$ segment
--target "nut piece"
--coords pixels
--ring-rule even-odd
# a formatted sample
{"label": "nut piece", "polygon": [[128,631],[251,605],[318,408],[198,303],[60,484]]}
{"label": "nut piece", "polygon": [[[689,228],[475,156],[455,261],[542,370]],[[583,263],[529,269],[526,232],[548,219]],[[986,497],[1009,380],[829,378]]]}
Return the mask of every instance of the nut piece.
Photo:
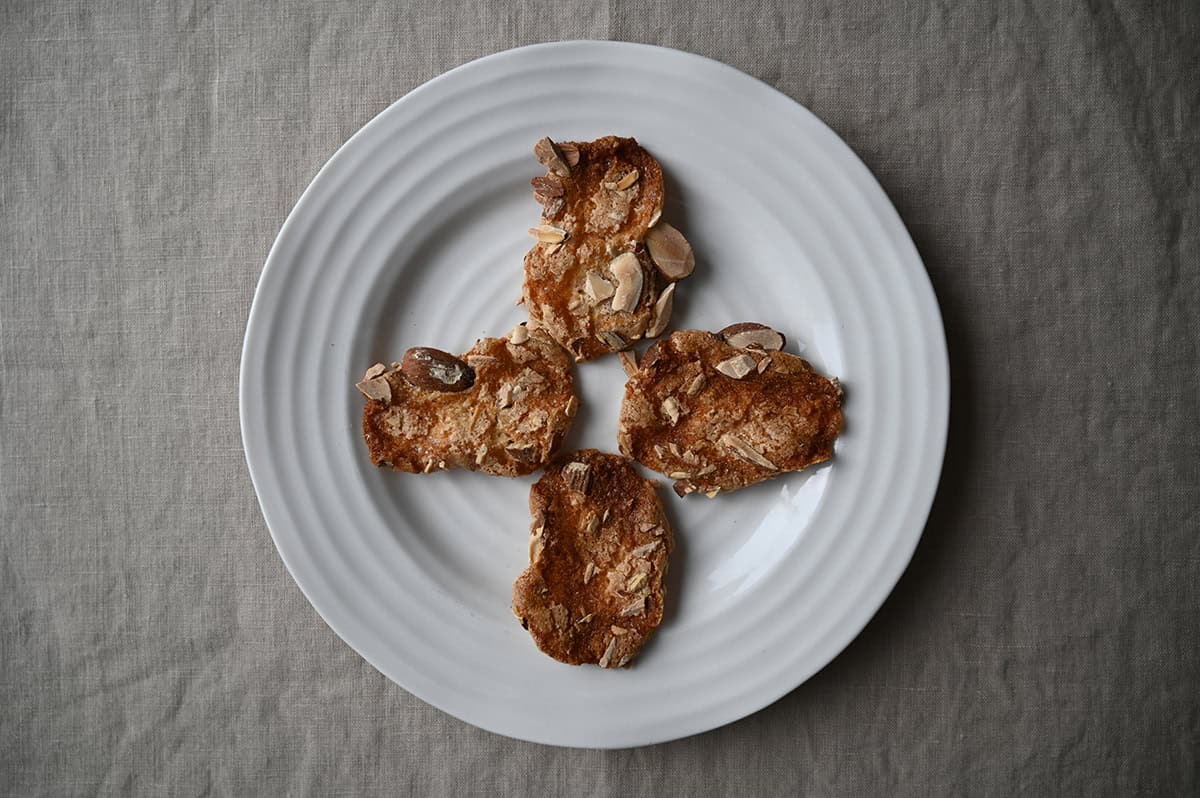
{"label": "nut piece", "polygon": [[509,342],[515,345],[519,345],[524,343],[528,340],[529,336],[528,328],[524,322],[514,327],[508,336]]}
{"label": "nut piece", "polygon": [[739,348],[755,348],[770,351],[779,351],[786,345],[786,339],[783,334],[765,325],[752,322],[744,322],[725,327],[719,332],[731,346]]}
{"label": "nut piece", "polygon": [[610,263],[609,267],[618,283],[612,301],[612,310],[630,312],[634,310],[640,301],[643,283],[643,276],[641,266],[636,256],[632,253],[627,252],[618,256]]}
{"label": "nut piece", "polygon": [[615,190],[620,191],[630,187],[639,179],[640,175],[639,171],[635,168],[624,176],[619,180],[613,183],[604,183],[605,187],[611,190]]}
{"label": "nut piece", "polygon": [[604,331],[596,335],[598,339],[614,351],[619,351],[626,348],[628,344],[619,334],[609,331]]}
{"label": "nut piece", "polygon": [[572,462],[565,465],[562,471],[562,476],[567,485],[570,489],[582,494],[586,494],[590,486],[591,470],[590,464],[579,462]]}
{"label": "nut piece", "polygon": [[609,668],[612,664],[612,658],[615,653],[617,642],[617,638],[613,637],[610,641],[603,654],[597,664],[602,668]]}
{"label": "nut piece", "polygon": [[695,265],[694,254],[690,245],[678,230],[665,223],[659,223],[646,232],[645,243],[652,259],[659,270],[668,280],[675,281],[685,278],[693,272]]}
{"label": "nut piece", "polygon": [[648,228],[653,228],[657,224],[661,217],[662,212],[662,208],[656,208],[650,218],[648,224]]}
{"label": "nut piece", "polygon": [[594,563],[588,562],[585,568],[583,578],[584,585],[587,585],[596,574],[598,570]]}
{"label": "nut piece", "polygon": [[661,403],[661,409],[663,413],[669,420],[673,427],[677,424],[681,415],[681,407],[677,399],[673,396],[669,396]]}
{"label": "nut piece", "polygon": [[366,398],[386,403],[390,403],[392,395],[390,385],[385,377],[377,376],[357,383],[356,387]]}
{"label": "nut piece", "polygon": [[558,244],[566,240],[568,235],[566,231],[560,228],[547,224],[543,224],[529,229],[529,233],[543,243]]}
{"label": "nut piece", "polygon": [[443,392],[459,392],[469,388],[475,383],[475,372],[469,365],[451,354],[433,348],[423,347],[414,347],[406,351],[401,364],[401,373],[408,382],[417,388]]}
{"label": "nut piece", "polygon": [[618,357],[627,376],[632,377],[637,373],[638,367],[635,354],[630,351],[622,351],[618,353]]}
{"label": "nut piece", "polygon": [[770,461],[743,439],[730,433],[725,433],[719,438],[719,443],[728,448],[736,455],[754,464],[772,471],[778,470],[777,466]]}
{"label": "nut piece", "polygon": [[714,367],[717,371],[734,379],[742,379],[748,374],[756,369],[757,364],[752,356],[742,353],[719,363]]}
{"label": "nut piece", "polygon": [[576,145],[569,143],[555,143],[568,167],[573,167],[579,164],[580,157],[580,151]]}
{"label": "nut piece", "polygon": [[592,300],[596,303],[602,302],[612,296],[614,292],[614,288],[611,282],[605,279],[597,272],[593,271],[589,271],[585,278],[585,291]]}
{"label": "nut piece", "polygon": [[673,309],[673,297],[675,289],[675,283],[670,283],[660,295],[655,305],[652,321],[646,332],[647,337],[657,337],[663,333],[670,321]]}
{"label": "nut piece", "polygon": [[564,196],[564,188],[560,179],[554,175],[538,176],[531,179],[531,185],[534,190],[535,195],[547,198],[556,198]]}
{"label": "nut piece", "polygon": [[688,396],[696,396],[705,386],[706,382],[706,378],[703,371],[695,376],[689,385],[686,392]]}
{"label": "nut piece", "polygon": [[[548,137],[544,137],[535,144],[534,153],[538,160],[552,172],[563,177],[570,176],[570,170],[559,147]],[[575,155],[578,156],[578,150]]]}
{"label": "nut piece", "polygon": [[367,369],[364,375],[364,380],[369,380],[382,375],[386,372],[387,368],[383,363],[376,363]]}

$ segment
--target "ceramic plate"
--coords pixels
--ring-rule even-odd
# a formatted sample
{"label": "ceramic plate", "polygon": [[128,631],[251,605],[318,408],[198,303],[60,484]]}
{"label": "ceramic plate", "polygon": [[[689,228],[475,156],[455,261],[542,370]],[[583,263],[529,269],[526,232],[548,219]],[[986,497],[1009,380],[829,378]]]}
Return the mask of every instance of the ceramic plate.
{"label": "ceramic plate", "polygon": [[[250,473],[275,544],[298,585],[329,625],[370,663],[409,692],[471,724],[516,738],[567,746],[620,747],[669,740],[726,724],[773,702],[821,669],[859,633],[897,581],[919,539],[939,477],[948,419],[948,357],[935,296],[911,239],[881,188],[848,147],[809,111],[761,82],[720,63],[678,51],[621,43],[569,42],[516,49],[471,62],[419,87],[373,119],[329,160],[289,215],[269,255],[250,313],[241,369],[241,422]],[[608,134],[634,136],[661,160],[668,181],[664,219],[684,231],[697,252],[697,272],[677,289],[673,327],[712,329],[751,319],[786,332],[791,350],[846,384],[846,426],[831,463],[718,498],[663,496],[678,537],[664,625],[630,670],[562,665],[540,654],[510,613],[510,585],[527,563],[529,478],[512,480],[456,471],[417,477],[373,468],[360,437],[361,398],[352,385],[371,363],[397,359],[414,344],[464,352],[478,337],[502,335],[525,318],[518,299],[529,228],[539,219],[528,181],[542,171],[530,152],[538,137],[582,141]],[[625,377],[615,356],[576,369],[582,406],[567,445],[616,451],[616,422]]]}

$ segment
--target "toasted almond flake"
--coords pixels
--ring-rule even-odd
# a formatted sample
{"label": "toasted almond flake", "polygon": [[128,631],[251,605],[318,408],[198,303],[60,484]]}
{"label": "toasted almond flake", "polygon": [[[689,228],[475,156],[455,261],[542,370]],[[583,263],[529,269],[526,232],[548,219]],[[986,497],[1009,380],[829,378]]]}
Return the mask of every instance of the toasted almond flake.
{"label": "toasted almond flake", "polygon": [[770,355],[761,359],[758,363],[757,368],[757,372],[760,374],[764,373],[771,364],[772,361]]}
{"label": "toasted almond flake", "polygon": [[695,396],[705,387],[706,379],[704,373],[698,373],[692,380],[688,387],[686,392],[688,396]]}
{"label": "toasted almond flake", "polygon": [[423,473],[427,474],[432,472],[436,466],[436,462],[430,459],[425,465],[423,469]]}
{"label": "toasted almond flake", "polygon": [[682,452],[677,443],[673,441],[668,444],[668,448],[672,455],[677,458],[682,459]]}
{"label": "toasted almond flake", "polygon": [[643,276],[641,265],[636,256],[629,251],[616,257],[609,265],[609,269],[617,281],[617,285],[612,298],[612,310],[620,312],[631,312],[636,308],[640,300],[643,286]]}
{"label": "toasted almond flake", "polygon": [[616,637],[613,637],[610,641],[598,663],[599,667],[604,668],[610,667],[613,655],[615,654],[617,643]]}
{"label": "toasted almond flake", "polygon": [[581,494],[586,494],[590,486],[591,472],[591,465],[580,462],[570,462],[563,467],[562,476],[569,488]]}
{"label": "toasted almond flake", "polygon": [[665,456],[666,449],[660,444],[654,444],[653,449],[657,457],[662,458]]}
{"label": "toasted almond flake", "polygon": [[589,622],[593,619],[594,615],[593,613],[589,613],[577,619],[575,622],[576,625],[581,625],[585,623]]}
{"label": "toasted almond flake", "polygon": [[670,321],[673,310],[673,300],[675,289],[675,283],[670,283],[659,296],[655,304],[652,320],[646,332],[646,336],[652,338],[657,337],[665,331]]}
{"label": "toasted almond flake", "polygon": [[756,369],[756,363],[753,357],[745,353],[741,353],[717,364],[714,368],[719,372],[734,379],[741,379]]}
{"label": "toasted almond flake", "polygon": [[513,396],[514,390],[511,384],[506,383],[501,386],[497,393],[497,405],[501,408],[509,408],[513,403]]}
{"label": "toasted almond flake", "polygon": [[563,196],[564,192],[562,181],[555,175],[547,175],[532,178],[531,185],[535,192],[535,196],[550,198],[558,198]]}
{"label": "toasted almond flake", "polygon": [[646,600],[644,596],[628,604],[618,613],[619,617],[629,617],[644,613]]}
{"label": "toasted almond flake", "polygon": [[705,492],[706,497],[711,499],[716,497],[720,493],[720,489],[717,488],[712,490]]}
{"label": "toasted almond flake", "polygon": [[546,255],[552,255],[558,252],[564,246],[561,242],[552,244],[546,248]]}
{"label": "toasted almond flake", "polygon": [[650,532],[657,537],[662,537],[665,533],[665,528],[659,525],[655,525],[650,531]]}
{"label": "toasted almond flake", "polygon": [[488,450],[486,444],[480,444],[476,451],[475,461],[477,465],[482,465],[487,456]]}
{"label": "toasted almond flake", "polygon": [[662,212],[662,208],[656,208],[651,216],[648,224],[648,228],[653,228],[657,224],[661,217]]}
{"label": "toasted almond flake", "polygon": [[565,413],[568,418],[573,418],[577,412],[579,403],[578,398],[573,394],[569,399],[565,408]]}
{"label": "toasted almond flake", "polygon": [[637,547],[630,552],[630,555],[635,558],[643,558],[647,555],[655,551],[661,544],[661,540],[655,540]]}
{"label": "toasted almond flake", "polygon": [[719,333],[727,343],[738,348],[750,348],[768,351],[780,351],[786,343],[786,339],[783,334],[765,325],[755,322],[742,322],[724,327]]}
{"label": "toasted almond flake", "polygon": [[531,532],[529,540],[529,559],[531,563],[536,562],[544,547],[544,539],[543,534],[544,530],[544,526],[536,526]]}
{"label": "toasted almond flake", "polygon": [[583,578],[584,585],[587,585],[596,574],[598,570],[594,563],[588,562],[585,568]]}
{"label": "toasted almond flake", "polygon": [[529,337],[529,330],[525,324],[517,324],[509,334],[508,338],[510,343],[517,345],[525,343]]}
{"label": "toasted almond flake", "polygon": [[529,233],[542,242],[552,244],[557,244],[566,240],[568,233],[564,230],[549,224],[542,224],[529,229]]}
{"label": "toasted almond flake", "polygon": [[386,403],[390,403],[392,396],[391,388],[390,384],[385,377],[379,376],[374,378],[365,380],[356,384],[356,387],[366,398]]}
{"label": "toasted almond flake", "polygon": [[560,153],[569,167],[573,167],[579,164],[580,157],[580,152],[577,146],[571,143],[556,143]]}
{"label": "toasted almond flake", "polygon": [[606,507],[603,512],[601,519],[601,524],[605,523],[608,519],[610,514],[610,508]]}
{"label": "toasted almond flake", "polygon": [[708,475],[716,470],[716,464],[708,464],[702,468],[697,472],[696,476],[700,477]]}
{"label": "toasted almond flake", "polygon": [[662,403],[661,408],[662,412],[668,419],[673,427],[677,424],[681,415],[681,407],[677,399],[673,396],[668,396]]}
{"label": "toasted almond flake", "polygon": [[623,658],[617,663],[617,667],[620,668],[624,667],[628,664],[632,657],[632,655],[628,655]]}
{"label": "toasted almond flake", "polygon": [[610,626],[611,633],[615,636],[622,636],[628,633],[629,630],[627,628],[615,625]]}
{"label": "toasted almond flake", "polygon": [[560,148],[548,137],[544,137],[534,145],[534,153],[538,160],[552,172],[563,177],[570,176],[570,169],[567,164]]}
{"label": "toasted almond flake", "polygon": [[691,476],[689,473],[681,471],[668,472],[667,477],[675,480],[687,479]]}
{"label": "toasted almond flake", "polygon": [[615,289],[612,283],[606,279],[596,271],[589,271],[585,278],[584,289],[588,296],[596,303],[601,302],[613,296]]}
{"label": "toasted almond flake", "polygon": [[636,168],[629,172],[616,182],[614,186],[615,190],[624,190],[630,187],[639,179],[640,175],[639,171]]}
{"label": "toasted almond flake", "polygon": [[636,374],[638,370],[636,356],[632,351],[622,351],[618,353],[618,358],[627,376],[632,377]]}
{"label": "toasted almond flake", "polygon": [[596,335],[598,339],[612,350],[617,351],[625,349],[628,344],[619,334],[609,331],[604,331]]}
{"label": "toasted almond flake", "polygon": [[745,440],[731,433],[725,433],[719,438],[719,443],[729,449],[736,455],[754,464],[773,471],[778,470],[777,466],[755,449]]}
{"label": "toasted almond flake", "polygon": [[387,368],[383,363],[377,363],[368,368],[364,375],[364,380],[370,380],[383,374],[384,374]]}
{"label": "toasted almond flake", "polygon": [[626,592],[634,593],[647,582],[648,574],[643,571],[632,576],[629,580],[626,586]]}
{"label": "toasted almond flake", "polygon": [[690,245],[680,232],[666,223],[661,223],[649,229],[645,237],[645,242],[651,258],[662,274],[669,280],[673,281],[685,278],[694,271],[695,263],[694,254]]}

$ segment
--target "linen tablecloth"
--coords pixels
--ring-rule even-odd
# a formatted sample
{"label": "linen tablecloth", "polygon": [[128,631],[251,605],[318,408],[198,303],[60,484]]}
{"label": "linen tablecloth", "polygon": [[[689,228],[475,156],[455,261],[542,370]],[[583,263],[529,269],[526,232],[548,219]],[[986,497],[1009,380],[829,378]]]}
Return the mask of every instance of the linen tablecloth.
{"label": "linen tablecloth", "polygon": [[[0,22],[0,792],[13,795],[770,795],[1188,795],[1200,781],[1200,184],[1200,6],[1193,2],[1127,3],[622,2],[170,3],[97,1],[4,3]],[[260,517],[240,446],[237,393],[240,341],[262,260],[288,211],[324,160],[359,127],[410,89],[458,64],[514,45],[568,38],[607,38],[663,44],[713,57],[763,79],[810,108],[849,142],[883,183],[922,252],[943,310],[952,366],[952,414],[945,472],[923,540],[898,588],[863,634],[825,670],[770,708],[720,730],[655,747],[620,751],[565,750],[518,742],[477,730],[423,704],[370,668],[323,624],[285,571]]]}

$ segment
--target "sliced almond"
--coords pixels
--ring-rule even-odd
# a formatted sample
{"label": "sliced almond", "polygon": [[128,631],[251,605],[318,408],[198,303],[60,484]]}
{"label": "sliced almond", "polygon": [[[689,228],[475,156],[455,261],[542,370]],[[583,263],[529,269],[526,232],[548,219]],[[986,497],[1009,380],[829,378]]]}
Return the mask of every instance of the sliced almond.
{"label": "sliced almond", "polygon": [[681,480],[688,479],[692,476],[688,472],[680,471],[676,471],[667,473],[667,477],[674,480]]}
{"label": "sliced almond", "polygon": [[386,372],[387,368],[383,363],[377,363],[368,368],[364,375],[364,380],[369,380],[382,375]]}
{"label": "sliced almond", "polygon": [[629,617],[642,614],[645,609],[646,598],[643,596],[631,602],[621,609],[619,613],[619,617]]}
{"label": "sliced almond", "polygon": [[657,337],[663,333],[670,321],[673,309],[673,299],[675,288],[675,283],[670,283],[663,291],[656,302],[651,323],[646,331],[646,337]]}
{"label": "sliced almond", "polygon": [[534,153],[538,160],[548,169],[554,173],[563,177],[570,176],[570,170],[559,147],[548,137],[544,137],[534,145]]}
{"label": "sliced almond", "polygon": [[583,582],[586,586],[596,574],[598,570],[594,563],[588,562],[585,568],[583,578]]}
{"label": "sliced almond", "polygon": [[580,156],[580,152],[577,146],[571,143],[555,143],[564,160],[569,167],[574,167],[579,164]]}
{"label": "sliced almond", "polygon": [[634,184],[639,179],[640,175],[639,171],[635,168],[626,174],[616,182],[612,183],[606,183],[605,186],[610,189],[620,191],[628,188]]}
{"label": "sliced almond", "polygon": [[614,311],[632,312],[640,301],[643,284],[643,275],[640,263],[633,253],[627,252],[618,256],[609,264],[609,268],[617,282],[616,288],[612,300],[612,307]]}
{"label": "sliced almond", "polygon": [[659,270],[668,280],[675,281],[685,278],[693,272],[695,265],[694,255],[691,246],[679,231],[664,222],[649,229],[646,234],[645,243],[652,259]]}
{"label": "sliced almond", "polygon": [[499,389],[497,393],[497,406],[503,409],[511,407],[514,400],[514,390],[512,384],[504,383]]}
{"label": "sliced almond", "polygon": [[661,540],[655,540],[637,547],[630,552],[630,555],[635,558],[643,558],[657,549],[661,544]]}
{"label": "sliced almond", "polygon": [[529,337],[529,332],[528,327],[524,324],[519,324],[512,329],[508,336],[509,342],[513,344],[518,345],[525,343]]}
{"label": "sliced almond", "polygon": [[710,499],[715,498],[720,492],[720,488],[716,488],[705,492],[705,496]]}
{"label": "sliced almond", "polygon": [[574,418],[577,412],[579,403],[578,398],[573,394],[569,399],[565,409],[565,413],[568,418]]}
{"label": "sliced almond", "polygon": [[725,433],[719,438],[719,443],[729,449],[736,455],[749,462],[769,470],[777,471],[778,467],[742,438],[730,433]]}
{"label": "sliced almond", "polygon": [[766,356],[760,360],[757,366],[757,372],[760,374],[764,373],[769,367],[771,364],[771,356]]}
{"label": "sliced almond", "polygon": [[652,214],[649,220],[648,224],[648,228],[653,228],[657,224],[661,217],[662,212],[662,208],[656,208]]}
{"label": "sliced almond", "polygon": [[714,367],[717,371],[734,379],[742,379],[756,369],[756,363],[753,357],[747,354],[742,353],[719,363]]}
{"label": "sliced almond", "polygon": [[386,378],[381,376],[365,380],[356,384],[356,387],[366,398],[386,403],[390,403],[392,394],[390,385]]}
{"label": "sliced almond", "polygon": [[556,244],[561,243],[566,240],[568,233],[564,230],[549,224],[542,224],[529,229],[529,233],[543,243]]}
{"label": "sliced almond", "polygon": [[719,332],[731,346],[739,348],[755,348],[770,351],[779,351],[786,345],[786,339],[783,334],[765,325],[753,322],[744,322],[725,327]]}
{"label": "sliced almond", "polygon": [[563,467],[562,476],[568,487],[573,490],[582,494],[586,494],[590,486],[591,472],[591,465],[577,461],[568,463]]}
{"label": "sliced almond", "polygon": [[613,637],[610,641],[605,650],[598,663],[599,667],[604,668],[611,667],[612,659],[615,653],[617,642],[617,638]]}
{"label": "sliced almond", "polygon": [[609,331],[604,331],[597,334],[597,338],[603,343],[611,349],[615,351],[619,351],[625,349],[628,345],[626,341],[617,333]]}
{"label": "sliced almond", "polygon": [[688,387],[686,392],[688,396],[696,396],[705,386],[706,382],[706,378],[703,372],[701,372],[694,377]]}
{"label": "sliced almond", "polygon": [[575,622],[576,625],[581,625],[590,622],[594,616],[594,613],[589,613],[577,619]]}
{"label": "sliced almond", "polygon": [[615,290],[613,285],[596,271],[589,271],[585,278],[584,290],[593,301],[595,303],[601,302],[613,296]]}
{"label": "sliced almond", "polygon": [[532,178],[531,185],[537,195],[548,198],[555,198],[562,197],[564,193],[564,188],[561,180],[556,175],[550,175],[546,176],[540,176]]}
{"label": "sliced almond", "polygon": [[668,419],[673,427],[677,424],[681,415],[681,407],[677,399],[673,396],[668,396],[661,404],[662,412]]}
{"label": "sliced almond", "polygon": [[629,630],[627,628],[615,625],[610,626],[611,633],[615,636],[622,636],[628,633]]}
{"label": "sliced almond", "polygon": [[414,347],[406,351],[401,364],[401,373],[408,382],[417,388],[442,392],[457,392],[466,390],[475,384],[475,372],[467,363],[452,355],[443,351],[427,347]]}
{"label": "sliced almond", "polygon": [[640,572],[631,576],[626,586],[626,592],[630,593],[634,593],[646,583],[648,576],[647,572]]}
{"label": "sliced almond", "polygon": [[618,353],[618,357],[627,376],[632,377],[636,374],[638,370],[636,358],[635,354],[630,351],[622,351]]}

